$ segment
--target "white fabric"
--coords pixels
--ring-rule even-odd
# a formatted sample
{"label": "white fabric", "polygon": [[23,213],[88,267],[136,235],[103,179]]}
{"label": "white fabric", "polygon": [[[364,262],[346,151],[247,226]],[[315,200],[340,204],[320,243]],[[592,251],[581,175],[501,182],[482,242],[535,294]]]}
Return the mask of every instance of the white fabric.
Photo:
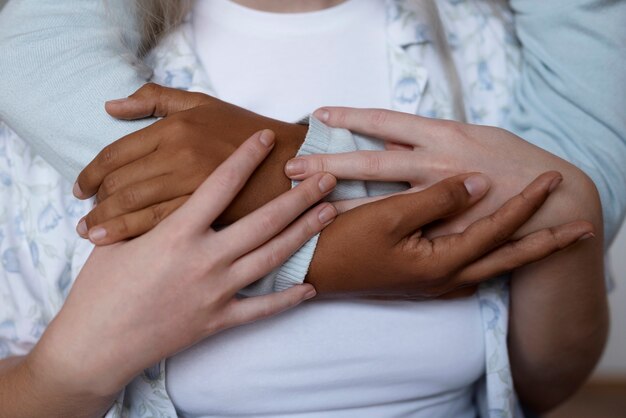
{"label": "white fabric", "polygon": [[193,20],[197,53],[219,97],[224,100],[273,118],[295,121],[322,105],[344,105],[358,107],[374,106],[390,107],[390,92],[385,30],[386,13],[384,2],[376,0],[351,0],[334,7],[317,12],[284,14],[261,12],[241,6],[229,0],[213,0],[196,2]]}
{"label": "white fabric", "polygon": [[[472,384],[484,374],[484,345],[481,318],[477,297],[450,301],[408,302],[388,302],[359,300],[311,302],[278,317],[220,334],[168,360],[167,365],[167,389],[180,415],[184,417],[263,416],[280,417],[427,417],[440,416],[473,417]],[[320,12],[292,15],[267,13],[250,10],[225,0],[197,2],[194,12],[194,29],[197,52],[220,98],[269,116],[285,120],[294,120],[321,105],[330,104],[390,108],[390,91],[385,33],[385,11],[383,3],[375,0],[353,0]],[[328,67],[319,63],[336,63]]]}

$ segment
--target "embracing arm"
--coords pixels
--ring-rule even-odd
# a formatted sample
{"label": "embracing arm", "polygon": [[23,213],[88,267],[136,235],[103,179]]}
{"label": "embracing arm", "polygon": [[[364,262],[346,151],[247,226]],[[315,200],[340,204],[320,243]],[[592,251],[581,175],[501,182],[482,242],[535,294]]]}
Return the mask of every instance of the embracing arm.
{"label": "embracing arm", "polygon": [[626,2],[618,0],[559,0],[555,1],[511,0],[511,6],[514,10],[517,35],[523,46],[522,70],[509,120],[504,127],[532,143],[571,162],[592,178],[600,194],[604,216],[605,243],[609,244],[616,235],[626,210],[626,194],[623,189],[626,182],[626,119],[623,112],[626,106],[626,59],[624,22],[626,18]]}
{"label": "embracing arm", "polygon": [[608,320],[604,283],[602,241],[603,211],[604,215],[604,241],[608,246],[617,232],[626,208],[626,120],[622,112],[626,106],[625,75],[623,69],[626,65],[624,21],[626,17],[626,2],[603,0],[552,1],[512,0],[511,5],[516,15],[516,30],[523,47],[522,72],[507,128],[529,141],[571,162],[586,173],[594,182],[581,173],[573,174],[569,195],[548,219],[566,220],[572,217],[581,217],[594,223],[598,239],[588,241],[542,262],[522,268],[513,274],[509,342],[513,375],[520,398],[538,411],[549,409],[571,394],[586,378],[598,361],[607,338]]}
{"label": "embracing arm", "polygon": [[73,182],[81,169],[105,146],[122,136],[148,125],[150,121],[121,121],[111,118],[104,112],[103,103],[111,98],[124,97],[146,82],[130,62],[137,52],[139,35],[129,9],[131,2],[120,0],[15,0],[8,3],[0,12],[0,92],[0,117],[68,180]]}
{"label": "embracing arm", "polygon": [[23,418],[40,417],[61,418],[69,416],[80,418],[94,418],[104,416],[113,401],[114,396],[101,397],[96,395],[75,393],[66,390],[65,386],[51,379],[41,373],[36,373],[29,364],[28,357],[10,357],[0,361],[0,418]]}

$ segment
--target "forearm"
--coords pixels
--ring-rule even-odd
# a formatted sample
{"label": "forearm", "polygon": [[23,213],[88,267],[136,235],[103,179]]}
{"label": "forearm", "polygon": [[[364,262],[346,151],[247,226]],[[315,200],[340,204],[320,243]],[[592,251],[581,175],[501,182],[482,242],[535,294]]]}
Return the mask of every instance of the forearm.
{"label": "forearm", "polygon": [[[603,269],[602,220],[600,205],[590,180],[586,180],[587,185],[579,183],[585,178],[579,177],[574,181],[565,177],[563,186],[564,191],[574,186],[581,191],[581,196],[562,196],[554,201],[550,216],[538,218],[540,223],[565,222],[576,219],[590,220],[594,225],[596,237],[579,243],[542,261],[520,268],[513,273],[511,284],[510,326],[509,333],[509,352],[515,387],[522,402],[537,412],[542,412],[554,407],[571,395],[586,379],[597,363],[606,341],[608,329],[608,311]],[[530,228],[541,226],[530,222]]]}
{"label": "forearm", "polygon": [[73,182],[81,169],[105,146],[119,138],[148,125],[151,121],[118,121],[108,116],[104,110],[104,101],[126,96],[145,83],[145,76],[140,75],[129,58],[136,54],[139,36],[130,3],[119,0],[106,1],[98,0],[17,0],[9,3],[0,13],[0,49],[2,56],[0,63],[0,117],[68,180]]}
{"label": "forearm", "polygon": [[626,3],[618,0],[557,0],[546,2],[531,0],[510,0],[515,14],[516,31],[523,48],[521,71],[509,119],[503,127],[531,142],[573,163],[586,172],[594,181],[599,191],[603,205],[606,243],[610,243],[617,232],[626,210],[626,196],[623,186],[626,181],[626,120],[623,116],[623,110],[626,106],[626,73],[622,70],[626,65],[626,51],[621,47],[626,40],[623,23],[626,18]]}
{"label": "forearm", "polygon": [[35,374],[30,365],[28,357],[11,357],[0,361],[0,418],[64,418],[69,416],[79,418],[89,418],[102,417],[112,404],[113,399],[86,395],[72,396],[62,390],[63,385],[44,378],[45,374],[40,371]]}

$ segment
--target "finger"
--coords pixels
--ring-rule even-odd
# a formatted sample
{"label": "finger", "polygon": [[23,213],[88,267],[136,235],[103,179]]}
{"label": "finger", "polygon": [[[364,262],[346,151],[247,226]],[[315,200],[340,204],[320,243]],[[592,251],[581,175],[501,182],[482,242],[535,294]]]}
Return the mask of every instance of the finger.
{"label": "finger", "polygon": [[413,146],[392,142],[385,142],[385,149],[391,151],[413,151],[414,147]]}
{"label": "finger", "polygon": [[413,187],[404,191],[395,193],[361,198],[341,200],[342,201],[334,201],[333,204],[337,210],[339,214],[341,214],[360,206],[370,203],[386,199],[393,196],[416,193],[424,190],[428,187],[420,186],[416,186],[418,187]]}
{"label": "finger", "polygon": [[287,176],[295,180],[301,180],[319,172],[328,172],[341,179],[362,180],[393,181],[401,181],[412,182],[418,180],[417,176],[420,171],[427,171],[428,161],[421,158],[418,153],[411,151],[356,151],[347,153],[331,154],[317,154],[298,157],[288,161],[285,167],[285,172]]}
{"label": "finger", "polygon": [[109,245],[124,240],[136,237],[142,235],[152,229],[164,219],[181,206],[189,199],[190,195],[188,195],[154,205],[138,211],[122,215],[97,225],[89,230],[88,237],[91,242],[97,245]]}
{"label": "finger", "polygon": [[281,233],[262,246],[240,258],[232,265],[234,280],[232,284],[234,292],[250,284],[279,267],[304,244],[335,219],[337,212],[331,204],[323,203],[308,212]]}
{"label": "finger", "polygon": [[160,177],[171,172],[171,166],[168,162],[168,158],[159,149],[147,155],[119,168],[105,176],[97,192],[96,196],[98,202],[104,201],[113,195],[129,187],[133,184],[137,184],[155,178]]}
{"label": "finger", "polygon": [[508,243],[500,247],[466,267],[453,276],[451,284],[456,287],[480,282],[516,269],[520,267],[543,259],[576,243],[581,240],[593,238],[593,225],[585,221],[578,221],[555,227],[543,229],[525,236],[517,241]]}
{"label": "finger", "polygon": [[96,207],[91,210],[89,214],[84,217],[88,229],[89,229],[120,216],[134,212],[162,202],[168,201],[181,196],[191,194],[195,189],[192,185],[177,181],[172,175],[164,175],[135,184],[133,184],[113,195],[104,201],[100,201]]}
{"label": "finger", "polygon": [[336,184],[336,178],[327,173],[321,173],[304,181],[294,188],[246,216],[218,233],[217,243],[224,241],[221,246],[227,247],[230,254],[242,255],[260,246],[278,234],[309,208],[333,190]]}
{"label": "finger", "polygon": [[181,225],[191,233],[206,230],[228,206],[243,187],[251,175],[272,150],[274,145],[275,135],[271,130],[263,130],[254,134],[247,140],[204,181],[193,194],[187,203],[167,220],[177,227]]}
{"label": "finger", "polygon": [[381,214],[386,214],[387,219],[394,225],[391,233],[399,238],[412,234],[425,225],[452,215],[468,208],[482,198],[487,192],[490,186],[490,181],[485,175],[473,173],[461,175],[444,180],[421,192],[396,195],[367,205],[376,206]]}
{"label": "finger", "polygon": [[315,292],[314,287],[308,284],[298,285],[283,291],[267,295],[238,300],[233,299],[227,306],[224,311],[224,329],[246,324],[255,321],[267,318],[292,308],[298,305],[302,302],[315,296]]}
{"label": "finger", "polygon": [[362,109],[343,107],[323,107],[314,112],[314,116],[331,127],[344,128],[354,132],[391,142],[412,146],[420,146],[426,141],[436,139],[440,133],[441,128],[449,126],[455,122],[422,117],[411,114],[381,109]]}
{"label": "finger", "polygon": [[73,194],[80,199],[85,199],[91,197],[97,192],[106,176],[120,168],[138,159],[146,156],[156,150],[160,140],[158,132],[158,123],[128,135],[107,146],[81,171],[75,184]]}
{"label": "finger", "polygon": [[466,230],[459,234],[435,238],[432,242],[436,250],[448,253],[450,267],[465,265],[506,241],[539,210],[550,194],[562,180],[562,176],[557,172],[548,172],[541,175],[536,179],[519,194],[513,197],[494,213],[471,224]]}
{"label": "finger", "polygon": [[334,202],[333,203],[339,214],[341,214],[358,207],[366,204],[375,202],[389,197],[395,194],[389,194],[383,195],[370,197],[351,199]]}
{"label": "finger", "polygon": [[127,98],[109,101],[105,105],[106,111],[112,116],[116,118],[129,120],[150,117],[165,117],[174,113],[182,111],[208,103],[212,98],[204,94],[191,92],[165,87],[152,83],[147,83]]}

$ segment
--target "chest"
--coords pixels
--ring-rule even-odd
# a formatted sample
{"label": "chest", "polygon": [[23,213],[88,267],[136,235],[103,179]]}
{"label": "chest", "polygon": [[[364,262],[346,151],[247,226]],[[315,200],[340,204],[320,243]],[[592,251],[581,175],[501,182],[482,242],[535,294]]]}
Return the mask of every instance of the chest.
{"label": "chest", "polygon": [[445,411],[437,408],[457,408],[460,416],[470,410],[471,386],[484,372],[484,354],[482,340],[482,326],[477,299],[473,297],[450,302],[424,302],[326,301],[310,303],[274,318],[231,330],[211,338],[168,360],[166,368],[168,392],[181,415],[187,417],[260,416],[324,416],[328,417],[359,416],[365,417],[394,416],[445,416]]}

